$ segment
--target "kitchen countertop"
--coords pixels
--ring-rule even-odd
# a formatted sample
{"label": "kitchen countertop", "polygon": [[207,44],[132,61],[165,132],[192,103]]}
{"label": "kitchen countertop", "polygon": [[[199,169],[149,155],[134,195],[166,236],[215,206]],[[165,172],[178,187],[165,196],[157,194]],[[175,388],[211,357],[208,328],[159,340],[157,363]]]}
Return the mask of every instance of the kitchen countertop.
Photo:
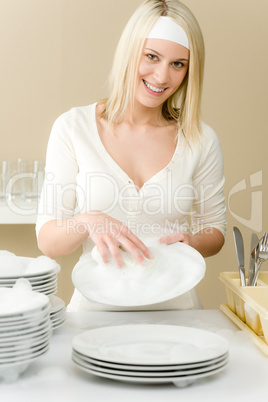
{"label": "kitchen countertop", "polygon": [[[253,342],[249,334],[241,331],[219,310],[191,310],[189,311],[112,312],[66,313],[66,321],[63,326],[55,330],[52,336],[49,351],[31,363],[27,370],[14,382],[10,383],[0,382],[0,391],[1,401],[8,402],[41,402],[45,401],[52,402],[57,400],[63,402],[89,400],[91,402],[135,401],[141,402],[150,400],[163,402],[166,398],[167,402],[177,401],[215,401],[219,402],[228,400],[247,401],[267,399],[268,389],[268,358]],[[218,374],[202,379],[187,387],[183,388],[176,387],[172,384],[155,384],[151,385],[127,383],[98,377],[82,371],[71,360],[72,349],[71,345],[74,335],[92,328],[113,325],[124,325],[129,323],[136,324],[148,324],[157,323],[163,325],[179,325],[199,328],[217,333],[225,337],[230,342],[230,360],[224,371]]]}
{"label": "kitchen countertop", "polygon": [[37,201],[28,202],[21,200],[9,200],[5,201],[0,201],[0,224],[35,224],[37,217],[37,211],[38,205]]}

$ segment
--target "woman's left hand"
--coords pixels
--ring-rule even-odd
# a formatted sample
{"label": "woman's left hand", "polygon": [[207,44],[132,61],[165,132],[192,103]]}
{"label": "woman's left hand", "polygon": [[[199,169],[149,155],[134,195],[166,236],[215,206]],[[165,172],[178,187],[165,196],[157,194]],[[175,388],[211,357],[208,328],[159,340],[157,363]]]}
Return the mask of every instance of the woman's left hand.
{"label": "woman's left hand", "polygon": [[179,231],[173,234],[165,236],[159,239],[159,243],[169,245],[177,242],[181,242],[186,244],[194,248],[201,253],[203,257],[208,257],[214,255],[219,252],[222,247],[224,243],[224,237],[222,233],[218,229],[210,227],[202,230],[197,233],[193,235],[189,234],[185,232]]}
{"label": "woman's left hand", "polygon": [[174,234],[165,236],[159,239],[159,242],[162,244],[168,244],[166,245],[172,244],[177,242],[181,242],[186,244],[192,246],[192,239],[193,235],[189,235],[188,233],[180,231],[179,231],[175,233]]}

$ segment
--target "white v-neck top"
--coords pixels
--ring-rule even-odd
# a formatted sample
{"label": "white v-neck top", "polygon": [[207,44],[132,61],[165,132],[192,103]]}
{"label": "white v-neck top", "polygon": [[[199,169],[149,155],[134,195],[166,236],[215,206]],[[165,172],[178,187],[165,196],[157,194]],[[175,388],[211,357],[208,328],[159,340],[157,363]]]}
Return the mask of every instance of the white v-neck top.
{"label": "white v-neck top", "polygon": [[[172,158],[166,167],[151,177],[138,192],[135,184],[113,159],[105,148],[98,133],[96,121],[96,103],[88,106],[73,108],[60,116],[53,125],[47,149],[46,168],[45,179],[41,196],[36,227],[37,236],[42,225],[50,220],[55,219],[59,220],[92,210],[99,210],[117,219],[127,226],[139,237],[153,236],[160,237],[173,231],[180,229],[191,233],[195,233],[206,227],[213,227],[218,229],[225,235],[226,226],[224,188],[223,159],[219,141],[214,131],[206,124],[202,123],[203,133],[200,143],[188,146],[183,135],[179,130],[177,145]],[[83,245],[83,254],[92,250],[93,243],[89,237]]]}

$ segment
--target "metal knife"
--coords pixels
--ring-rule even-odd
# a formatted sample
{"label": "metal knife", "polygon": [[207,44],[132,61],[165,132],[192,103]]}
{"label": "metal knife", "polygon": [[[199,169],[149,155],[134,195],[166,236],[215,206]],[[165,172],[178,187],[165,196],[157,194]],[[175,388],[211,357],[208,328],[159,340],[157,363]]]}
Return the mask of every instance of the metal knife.
{"label": "metal knife", "polygon": [[256,247],[259,242],[258,236],[254,233],[251,234],[250,253],[249,267],[248,282],[248,286],[252,286],[252,282],[255,274],[255,252],[253,253],[254,252]]}
{"label": "metal knife", "polygon": [[233,231],[235,243],[237,257],[238,261],[241,286],[245,286],[246,284],[245,277],[244,258],[244,244],[241,232],[240,231],[237,227],[233,227]]}

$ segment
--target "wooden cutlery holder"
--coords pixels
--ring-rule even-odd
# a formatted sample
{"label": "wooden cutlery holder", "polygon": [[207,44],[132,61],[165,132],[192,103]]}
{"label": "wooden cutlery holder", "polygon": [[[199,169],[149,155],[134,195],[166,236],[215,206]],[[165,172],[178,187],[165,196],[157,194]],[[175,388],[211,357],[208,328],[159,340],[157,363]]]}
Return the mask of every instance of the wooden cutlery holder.
{"label": "wooden cutlery holder", "polygon": [[268,272],[260,272],[258,279],[257,286],[241,286],[239,274],[238,272],[222,272],[220,275],[220,280],[225,284],[227,299],[227,305],[221,305],[220,307],[223,312],[230,318],[242,329],[252,333],[258,345],[264,352],[268,354]]}

